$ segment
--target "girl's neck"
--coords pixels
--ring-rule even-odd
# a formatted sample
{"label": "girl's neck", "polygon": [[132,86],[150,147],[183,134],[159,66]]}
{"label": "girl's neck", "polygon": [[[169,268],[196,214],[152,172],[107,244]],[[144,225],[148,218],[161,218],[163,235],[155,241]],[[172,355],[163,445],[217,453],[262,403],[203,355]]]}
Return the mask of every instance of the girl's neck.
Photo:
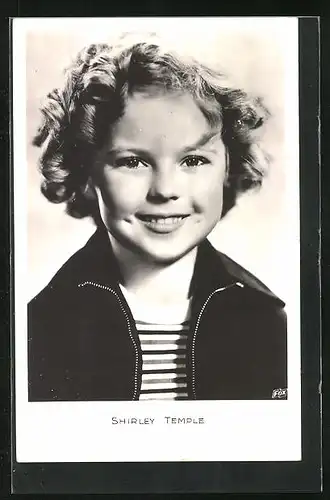
{"label": "girl's neck", "polygon": [[136,297],[151,304],[169,304],[185,300],[189,298],[189,291],[194,269],[197,253],[197,247],[178,260],[170,264],[161,264],[149,261],[134,253],[123,246],[109,233],[111,243],[113,251],[119,265],[122,279],[122,284],[128,292],[135,294]]}

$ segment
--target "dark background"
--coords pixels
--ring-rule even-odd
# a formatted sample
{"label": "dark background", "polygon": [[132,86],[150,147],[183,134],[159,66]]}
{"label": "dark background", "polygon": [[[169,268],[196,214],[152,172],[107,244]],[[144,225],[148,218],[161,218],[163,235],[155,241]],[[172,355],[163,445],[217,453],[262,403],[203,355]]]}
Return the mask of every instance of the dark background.
{"label": "dark background", "polygon": [[[307,170],[307,163],[317,161],[317,139],[318,121],[315,107],[317,95],[316,77],[318,62],[316,46],[318,34],[314,31],[313,35],[305,33],[306,37],[302,40],[303,56],[300,63],[304,66],[301,90],[302,151],[303,155],[301,192],[302,196],[302,235],[303,322],[306,326],[306,333],[303,339],[303,416],[305,460],[300,464],[266,464],[266,468],[256,464],[242,464],[241,472],[217,469],[223,479],[236,484],[236,491],[243,493],[259,483],[258,492],[270,491],[270,482],[277,491],[296,491],[301,488],[306,491],[317,491],[319,487],[318,459],[319,455],[318,436],[318,399],[312,387],[318,377],[319,355],[317,342],[307,334],[309,325],[316,331],[319,321],[318,256],[319,228],[319,181],[317,169]],[[9,357],[10,281],[10,228],[9,224],[11,210],[10,199],[10,178],[8,164],[10,142],[8,132],[9,115],[8,100],[10,85],[7,81],[9,45],[8,38],[8,22],[5,18],[1,24],[1,45],[3,50],[1,80],[0,144],[3,155],[3,167],[0,171],[2,191],[0,213],[4,216],[1,228],[3,265],[1,279],[1,334],[2,370],[0,376],[4,408],[1,414],[0,428],[6,432],[1,432],[1,489],[5,496],[9,491],[9,472],[10,443],[9,422],[10,390],[8,374],[10,366]],[[43,494],[51,485],[59,490],[65,490],[69,493],[75,492],[80,482],[80,491],[101,493],[107,490],[107,481],[132,491],[141,491],[141,481],[152,491],[162,491],[162,484],[158,474],[161,466],[145,468],[145,464],[125,464],[125,473],[115,466],[109,474],[108,464],[104,464],[97,470],[83,464],[74,464],[69,477],[65,477],[69,472],[68,467],[56,463],[48,472],[43,466],[23,467],[17,474],[16,484],[21,491],[26,486]],[[195,486],[201,486],[200,481],[204,484],[204,491],[213,489],[215,473],[205,464],[191,464],[194,469],[187,470],[187,464],[180,464],[179,469],[170,463],[167,472],[173,491],[177,491],[175,485],[194,482]],[[330,294],[327,288],[329,243],[327,231],[327,221],[330,214],[327,189],[330,183],[326,169],[322,170],[322,202],[323,242],[322,261],[323,285],[322,289],[323,325],[325,333],[328,315],[325,305]],[[59,3],[33,2],[24,4],[11,2],[10,15],[59,15]],[[328,395],[324,399],[323,412],[325,491],[324,498],[328,498],[329,437],[329,414]],[[328,35],[329,19],[323,19],[322,24],[323,92],[326,98],[330,82],[327,56],[330,52]],[[328,335],[323,336],[323,364],[324,394],[328,394],[329,366],[326,354],[328,350]],[[166,14],[167,2],[158,2],[155,13],[155,3],[140,7],[138,14]],[[322,113],[323,137],[329,137],[328,107],[324,103]],[[66,2],[66,8],[60,15],[77,15],[77,7]],[[322,164],[326,165],[325,158],[329,150],[329,141],[323,139]],[[80,4],[79,15],[92,15],[90,7]],[[279,1],[267,4],[275,12],[283,14]],[[62,474],[62,482],[55,481],[56,472]],[[140,481],[140,486],[132,487],[132,479]],[[318,498],[320,494],[314,493],[307,498]],[[250,15],[259,10],[254,10],[249,3]],[[96,488],[87,483],[94,480]],[[113,8],[107,15],[115,15]],[[296,497],[305,498],[299,492]],[[233,497],[242,498],[241,494]]]}

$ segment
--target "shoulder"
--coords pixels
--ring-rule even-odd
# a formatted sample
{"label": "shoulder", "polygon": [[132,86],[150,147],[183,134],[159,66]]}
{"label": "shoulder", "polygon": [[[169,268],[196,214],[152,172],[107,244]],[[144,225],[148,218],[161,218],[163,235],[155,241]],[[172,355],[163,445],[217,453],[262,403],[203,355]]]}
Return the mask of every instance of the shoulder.
{"label": "shoulder", "polygon": [[83,279],[84,273],[88,272],[88,268],[92,265],[94,258],[91,254],[91,248],[95,239],[95,233],[87,242],[84,246],[77,250],[58,270],[47,285],[30,301],[29,308],[33,308],[39,305],[45,305],[45,303],[51,299],[53,301],[56,297],[65,301],[67,299],[66,294],[71,294],[73,290],[77,288],[77,284]]}
{"label": "shoulder", "polygon": [[[242,286],[236,295],[238,301],[237,306],[240,312],[238,313],[243,331],[249,331],[249,337],[255,339],[255,343],[260,346],[264,345],[266,351],[270,350],[280,352],[278,359],[284,358],[286,351],[287,325],[287,316],[285,308],[285,302],[280,298],[267,286],[262,281],[249,271],[226,255],[217,251],[218,257],[222,263],[233,278],[237,279],[237,284]],[[269,359],[275,359],[271,355]]]}
{"label": "shoulder", "polygon": [[279,306],[284,307],[285,304],[283,300],[274,293],[269,287],[253,274],[248,270],[236,262],[225,254],[218,252],[220,258],[222,262],[230,272],[233,276],[237,277],[238,281],[245,285],[249,290],[261,293],[264,297],[264,295],[271,299]]}
{"label": "shoulder", "polygon": [[54,330],[59,333],[63,327],[62,323],[64,319],[64,312],[66,325],[70,317],[76,307],[75,305],[77,297],[79,277],[81,266],[82,249],[79,249],[74,255],[70,257],[56,273],[46,287],[41,290],[28,304],[28,317],[29,335],[36,337],[39,330],[43,332],[46,331],[50,332]]}
{"label": "shoulder", "polygon": [[252,273],[227,255],[213,247],[210,242],[207,241],[203,246],[204,261],[209,275],[218,276],[212,280],[218,279],[220,285],[222,281],[226,283],[236,283],[244,289],[244,295],[248,296],[257,301],[274,306],[278,311],[282,311],[285,306],[285,302],[279,297],[264,283]]}
{"label": "shoulder", "polygon": [[47,303],[51,303],[55,306],[54,299],[66,301],[65,293],[67,292],[70,297],[70,292],[74,287],[75,283],[77,280],[77,265],[79,251],[77,254],[73,255],[56,273],[51,280],[29,303],[29,311],[33,311],[37,308],[44,308]]}

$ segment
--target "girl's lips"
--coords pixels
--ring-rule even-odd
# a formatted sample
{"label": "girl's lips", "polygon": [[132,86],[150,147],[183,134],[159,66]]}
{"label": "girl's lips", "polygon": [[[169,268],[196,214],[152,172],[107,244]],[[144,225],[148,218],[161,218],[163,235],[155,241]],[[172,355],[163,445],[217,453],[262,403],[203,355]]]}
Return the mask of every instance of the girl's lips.
{"label": "girl's lips", "polygon": [[157,233],[168,233],[173,231],[181,227],[188,215],[173,215],[169,216],[138,214],[137,218],[150,230]]}

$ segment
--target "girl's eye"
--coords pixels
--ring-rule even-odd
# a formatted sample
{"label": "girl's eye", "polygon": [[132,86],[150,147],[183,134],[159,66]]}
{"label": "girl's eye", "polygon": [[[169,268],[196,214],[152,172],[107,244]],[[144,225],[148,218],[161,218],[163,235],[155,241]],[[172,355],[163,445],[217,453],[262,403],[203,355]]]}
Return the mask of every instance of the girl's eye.
{"label": "girl's eye", "polygon": [[116,161],[116,166],[119,167],[125,167],[131,169],[135,169],[148,166],[146,165],[147,164],[137,157],[128,157],[124,158],[118,159]]}
{"label": "girl's eye", "polygon": [[181,164],[187,167],[195,167],[200,166],[206,164],[211,162],[204,157],[198,156],[189,156],[183,160]]}

